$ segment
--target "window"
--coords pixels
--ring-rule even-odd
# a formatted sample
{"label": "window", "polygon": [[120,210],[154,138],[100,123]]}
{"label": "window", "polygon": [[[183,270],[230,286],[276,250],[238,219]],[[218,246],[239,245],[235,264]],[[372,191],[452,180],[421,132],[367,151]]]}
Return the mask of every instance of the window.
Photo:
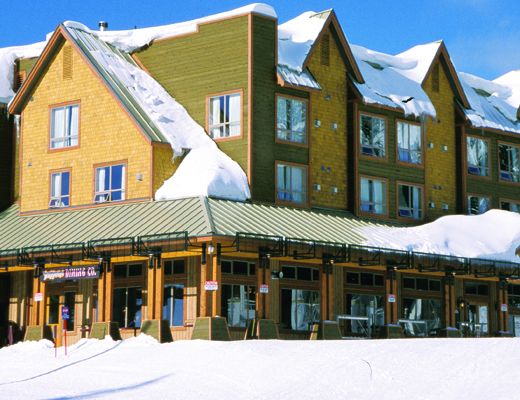
{"label": "window", "polygon": [[185,274],[185,260],[183,259],[176,259],[178,260],[173,260],[165,261],[164,264],[164,274],[168,276],[169,275],[176,275]]}
{"label": "window", "polygon": [[468,197],[468,214],[473,215],[475,215],[482,214],[489,210],[490,206],[490,202],[489,199],[490,198],[471,195],[469,196]]}
{"label": "window", "polygon": [[79,105],[70,105],[51,109],[51,121],[50,144],[50,148],[54,149],[70,147],[78,145],[79,121]]}
{"label": "window", "polygon": [[250,263],[245,261],[226,261],[221,261],[221,270],[223,274],[229,274],[249,276],[254,276],[256,273],[256,267],[254,263]]}
{"label": "window", "polygon": [[414,164],[422,164],[422,143],[421,126],[402,122],[398,122],[397,126],[398,132],[398,160],[402,162]]}
{"label": "window", "polygon": [[292,98],[288,98],[277,96],[277,138],[281,140],[297,143],[306,143],[307,141],[306,127],[307,115],[307,105],[306,101]]}
{"label": "window", "polygon": [[383,275],[379,274],[368,273],[348,272],[346,274],[346,283],[349,285],[377,286],[384,286],[384,280]]}
{"label": "window", "polygon": [[489,176],[489,166],[488,145],[487,141],[473,137],[467,137],[466,141],[467,145],[467,173],[472,175],[483,176]]}
{"label": "window", "polygon": [[184,326],[184,284],[173,284],[171,285],[165,285],[164,288],[163,313],[163,319],[169,321],[169,326]]}
{"label": "window", "polygon": [[246,327],[249,320],[255,319],[256,301],[256,289],[254,286],[242,285],[234,285],[224,284],[222,286],[221,301],[222,313],[227,319],[228,325],[232,327]]}
{"label": "window", "polygon": [[520,213],[520,202],[516,202],[507,200],[505,201],[501,201],[501,209],[513,212]]}
{"label": "window", "polygon": [[49,206],[51,208],[55,208],[70,207],[70,172],[58,172],[51,174],[51,186]]}
{"label": "window", "polygon": [[305,281],[319,281],[319,269],[315,268],[306,267],[286,266],[282,266],[283,279],[291,279]]}
{"label": "window", "polygon": [[125,199],[125,172],[126,168],[125,165],[110,165],[96,168],[95,177],[95,192],[94,203],[100,203],[112,201],[121,201]]}
{"label": "window", "polygon": [[117,264],[113,266],[114,270],[114,278],[121,278],[138,277],[142,276],[143,272],[143,264]]}
{"label": "window", "polygon": [[58,324],[59,320],[59,314],[60,310],[59,308],[60,302],[59,295],[51,295],[48,297],[49,301],[49,305],[48,324]]}
{"label": "window", "polygon": [[292,165],[278,164],[277,167],[277,200],[299,204],[305,204],[306,202],[307,172],[305,167],[293,166]]}
{"label": "window", "polygon": [[499,144],[499,154],[500,176],[500,180],[505,181],[519,183],[520,181],[520,147],[512,146],[511,145]]}
{"label": "window", "polygon": [[515,310],[518,311],[520,310],[520,285],[509,284],[508,287],[508,303],[511,311]]}
{"label": "window", "polygon": [[473,282],[465,282],[464,285],[464,293],[468,295],[488,296],[489,292],[489,288],[488,284]]}
{"label": "window", "polygon": [[403,277],[403,289],[417,290],[422,291],[426,291],[441,292],[441,284],[440,280],[436,279],[417,278],[411,277]]}
{"label": "window", "polygon": [[313,323],[318,323],[320,320],[320,300],[319,291],[292,289],[281,289],[281,325],[283,328],[303,331],[308,331]]}
{"label": "window", "polygon": [[398,213],[400,217],[403,217],[416,219],[420,219],[423,217],[422,212],[422,188],[416,186],[412,186],[408,185],[398,184]]}
{"label": "window", "polygon": [[362,337],[372,337],[372,333],[376,328],[384,325],[384,297],[381,295],[357,294],[347,294],[346,299],[346,311],[347,317],[343,327],[345,336]]}
{"label": "window", "polygon": [[361,188],[360,195],[360,211],[375,214],[386,214],[386,182],[384,181],[366,178],[361,178],[360,183]]}
{"label": "window", "polygon": [[74,331],[75,327],[75,292],[65,292],[64,295],[64,306],[67,306],[69,311],[69,318],[67,321],[67,331]]}
{"label": "window", "polygon": [[235,93],[212,97],[209,100],[209,134],[214,139],[238,136],[241,134],[241,93]]}
{"label": "window", "polygon": [[419,336],[423,337],[435,333],[431,331],[440,328],[441,322],[441,300],[433,299],[411,298],[403,298],[403,320],[400,321],[404,329],[405,335],[410,336]]}
{"label": "window", "polygon": [[386,124],[384,119],[365,115],[360,115],[360,136],[361,154],[364,155],[385,158],[386,156]]}
{"label": "window", "polygon": [[113,292],[113,305],[112,312],[113,320],[119,323],[119,326],[123,328],[128,327],[134,327],[139,328],[141,324],[142,291],[140,287],[127,287],[125,288],[116,288]]}

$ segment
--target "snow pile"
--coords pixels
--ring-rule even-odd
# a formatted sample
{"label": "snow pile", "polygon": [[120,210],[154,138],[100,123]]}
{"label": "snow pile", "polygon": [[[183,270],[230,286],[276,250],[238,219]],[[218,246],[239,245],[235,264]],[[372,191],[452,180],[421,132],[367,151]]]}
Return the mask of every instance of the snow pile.
{"label": "snow pile", "polygon": [[494,80],[493,82],[509,87],[511,91],[510,95],[505,97],[505,101],[507,101],[512,107],[516,108],[520,108],[520,70],[515,70],[509,72]]}
{"label": "snow pile", "polygon": [[442,217],[431,223],[411,228],[391,228],[387,227],[363,228],[362,232],[367,238],[366,245],[380,247],[411,251],[449,255],[463,257],[494,259],[505,261],[520,262],[520,258],[515,255],[515,250],[520,244],[520,214],[501,210],[490,210],[484,214],[472,216],[455,215]]}
{"label": "snow pile", "polygon": [[73,38],[89,44],[90,53],[111,77],[125,87],[169,142],[174,152],[174,157],[180,157],[187,153],[177,171],[158,190],[155,196],[157,200],[174,199],[198,196],[212,196],[241,201],[251,198],[246,175],[239,165],[219,149],[216,144],[206,133],[203,128],[191,118],[185,108],[171,97],[162,86],[149,75],[101,40],[96,40],[98,32],[92,32],[82,24],[67,21],[64,25]]}
{"label": "snow pile", "polygon": [[46,44],[46,41],[39,42],[30,45],[2,48],[0,48],[0,103],[4,103],[7,104],[13,98],[15,94],[13,90],[14,82],[14,71],[15,61],[19,58],[29,58],[38,57],[41,53]]}
{"label": "snow pile", "polygon": [[467,73],[460,72],[459,77],[466,95],[470,103],[471,109],[464,111],[467,117],[475,127],[492,128],[512,132],[520,133],[520,123],[517,119],[517,114],[518,108],[511,105],[510,100],[513,95],[512,89],[502,84],[484,79]]}
{"label": "snow pile", "polygon": [[420,84],[404,76],[401,72],[413,69],[417,66],[417,61],[403,57],[394,56],[370,50],[361,46],[351,45],[351,48],[365,82],[364,84],[355,83],[357,88],[363,97],[364,102],[369,103],[381,104],[389,107],[402,109],[406,115],[413,115],[417,117],[428,116],[434,118],[436,114],[435,109],[429,98],[422,88]]}
{"label": "snow pile", "polygon": [[314,43],[323,29],[328,14],[309,11],[278,26],[278,63],[284,65],[301,72],[304,63]]}
{"label": "snow pile", "polygon": [[274,18],[277,18],[277,14],[272,7],[266,4],[258,3],[254,3],[249,5],[221,13],[193,20],[161,26],[128,30],[122,30],[114,31],[110,30],[104,31],[95,31],[96,36],[104,41],[113,45],[123,51],[128,52],[132,52],[149,44],[154,40],[168,38],[191,33],[197,32],[198,25],[249,13],[254,13]]}
{"label": "snow pile", "polygon": [[520,353],[518,339],[491,338],[487,339],[427,339],[405,340],[327,341],[244,341],[230,342],[180,341],[169,344],[143,343],[138,340],[117,342],[110,340],[84,340],[69,348],[67,357],[60,347],[57,359],[52,348],[32,348],[24,353],[13,349],[33,346],[27,343],[0,349],[0,375],[1,397],[7,399],[146,399],[181,398],[186,400],[199,399],[266,399],[302,400],[319,398],[331,400],[355,399],[359,400],[380,399],[391,400],[414,399],[444,400],[459,399],[514,399],[517,392],[517,370]]}
{"label": "snow pile", "polygon": [[410,68],[402,68],[398,71],[408,78],[420,84],[423,82],[441,45],[443,41],[437,41],[429,43],[415,46],[397,55],[396,57],[401,57],[413,60],[415,61],[415,65]]}

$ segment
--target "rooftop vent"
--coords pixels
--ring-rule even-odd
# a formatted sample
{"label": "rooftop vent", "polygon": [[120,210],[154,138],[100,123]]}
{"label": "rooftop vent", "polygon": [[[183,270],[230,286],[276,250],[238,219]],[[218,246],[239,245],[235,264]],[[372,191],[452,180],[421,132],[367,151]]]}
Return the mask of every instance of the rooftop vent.
{"label": "rooftop vent", "polygon": [[108,22],[104,21],[99,21],[98,26],[99,26],[99,30],[102,31],[106,31],[108,28]]}

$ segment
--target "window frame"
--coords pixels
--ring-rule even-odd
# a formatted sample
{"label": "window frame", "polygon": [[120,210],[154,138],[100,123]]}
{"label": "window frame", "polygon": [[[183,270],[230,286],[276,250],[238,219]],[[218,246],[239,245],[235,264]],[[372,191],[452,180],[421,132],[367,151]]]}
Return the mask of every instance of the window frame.
{"label": "window frame", "polygon": [[[47,152],[56,152],[69,150],[76,149],[80,147],[81,130],[81,102],[82,101],[78,100],[71,101],[49,105],[48,110],[48,136]],[[53,141],[52,135],[53,131],[53,111],[58,109],[65,108],[74,107],[75,105],[78,109],[77,134],[77,143],[73,145],[60,147],[52,147]],[[62,139],[66,140],[68,138],[73,138],[76,136],[69,136]]]}
{"label": "window frame", "polygon": [[[357,151],[358,157],[364,159],[369,160],[373,160],[383,162],[388,162],[388,137],[389,125],[388,118],[383,115],[366,112],[359,112],[357,122],[357,131],[356,135],[357,141]],[[366,154],[362,153],[362,147],[361,132],[362,122],[361,124],[362,117],[375,118],[379,119],[383,121],[385,130],[384,139],[385,142],[383,147],[384,153],[384,157],[377,156],[373,156]]]}
{"label": "window frame", "polygon": [[[128,200],[128,160],[121,160],[119,161],[111,162],[107,163],[95,164],[93,168],[93,195],[92,199],[94,204],[120,203]],[[111,199],[103,201],[96,201],[96,196],[105,193],[105,191],[100,192],[96,192],[97,184],[97,170],[103,168],[110,167],[110,187],[112,180],[112,167],[123,165],[124,169],[122,175],[123,182],[122,189],[116,189],[118,190],[110,189],[107,191],[110,196],[113,191],[117,191],[121,190],[122,194],[122,200],[115,200],[115,201]]]}
{"label": "window frame", "polygon": [[[492,174],[491,151],[491,141],[489,138],[476,136],[477,135],[465,135],[464,149],[464,153],[465,157],[463,161],[464,162],[465,172],[466,176],[473,178],[491,180]],[[478,175],[469,173],[468,168],[469,168],[468,155],[469,157],[468,148],[468,139],[471,138],[481,140],[487,143],[488,154],[488,158],[487,175]]]}
{"label": "window frame", "polygon": [[[403,181],[396,181],[396,218],[400,220],[407,221],[420,221],[424,220],[426,211],[425,206],[425,194],[424,185],[416,183],[409,182]],[[420,218],[415,218],[412,216],[409,217],[400,215],[399,194],[399,186],[407,186],[421,189],[421,199],[420,204],[421,208],[420,210],[421,214]],[[411,207],[410,210],[414,210]]]}
{"label": "window frame", "polygon": [[[275,162],[275,189],[274,187],[275,204],[282,204],[289,205],[297,207],[307,207],[309,203],[309,166],[304,164],[295,163],[277,160]],[[301,203],[290,200],[282,200],[278,198],[278,169],[279,165],[281,165],[293,168],[302,168],[305,174],[303,181],[305,186],[302,191],[304,200]],[[292,187],[290,192],[293,192]]]}
{"label": "window frame", "polygon": [[502,208],[502,204],[505,203],[512,203],[517,205],[519,209],[519,211],[516,211],[506,210],[507,211],[513,212],[520,213],[520,200],[515,200],[504,198],[500,198],[499,201],[499,207],[502,211],[506,209]]}
{"label": "window frame", "polygon": [[[53,210],[57,210],[71,207],[72,193],[72,168],[62,168],[64,169],[53,170],[49,170],[49,180],[48,193],[49,193],[48,197],[49,201],[48,204],[48,208]],[[69,191],[68,195],[62,195],[57,198],[53,198],[52,194],[53,176],[57,174],[62,174],[67,172],[69,175]],[[51,206],[51,202],[56,199],[60,199],[60,202],[62,197],[68,197],[68,205],[64,206]],[[61,180],[60,183],[61,186]]]}
{"label": "window frame", "polygon": [[[498,182],[505,184],[512,185],[520,185],[520,144],[515,144],[508,142],[501,141],[497,141],[497,149],[496,147],[497,155],[497,164],[498,178]],[[519,154],[518,159],[519,167],[518,178],[518,182],[502,179],[502,172],[513,174],[511,171],[504,171],[501,169],[500,152],[500,146],[506,146],[517,149]]]}
{"label": "window frame", "polygon": [[[421,123],[419,123],[402,119],[396,119],[395,123],[396,145],[396,162],[401,165],[412,167],[424,168],[425,161],[424,159],[425,155],[424,146],[424,140],[423,127]],[[419,126],[420,136],[420,147],[421,145],[420,154],[420,163],[409,162],[400,159],[399,134],[399,124],[415,126]],[[403,150],[407,150],[410,154],[415,151],[408,149]],[[410,142],[410,136],[408,133],[408,146]]]}
{"label": "window frame", "polygon": [[[306,148],[309,147],[309,141],[310,137],[309,132],[309,99],[304,97],[300,97],[296,96],[279,93],[275,93],[275,142],[282,144],[288,144],[293,146],[304,147]],[[298,101],[302,102],[305,106],[305,122],[304,141],[300,142],[289,140],[283,139],[278,136],[278,102],[280,98],[293,101]],[[286,130],[287,133],[291,131]]]}
{"label": "window frame", "polygon": [[[206,131],[209,137],[213,140],[217,142],[222,141],[226,141],[235,140],[243,138],[244,134],[244,113],[243,109],[244,105],[244,91],[241,87],[240,89],[234,89],[232,90],[208,94],[205,101],[206,105],[206,116],[205,121],[206,127]],[[223,137],[213,137],[211,133],[211,128],[214,126],[229,126],[231,122],[226,122],[213,125],[210,124],[211,110],[211,99],[218,97],[223,97],[236,95],[237,93],[240,97],[240,109],[239,134],[231,136]]]}
{"label": "window frame", "polygon": [[[365,175],[359,175],[358,180],[358,195],[356,200],[358,205],[357,207],[359,215],[367,216],[368,217],[374,218],[389,217],[389,199],[388,192],[389,188],[388,183],[388,178],[377,177]],[[384,192],[385,199],[384,203],[385,211],[384,213],[372,213],[367,211],[363,211],[361,207],[362,204],[361,199],[361,187],[362,179],[364,179],[383,182],[385,185],[385,194]]]}
{"label": "window frame", "polygon": [[488,200],[488,208],[486,212],[490,210],[492,208],[491,203],[491,197],[489,196],[472,193],[466,193],[466,210],[467,214],[465,215],[483,215],[481,214],[474,214],[470,212],[470,199],[471,197],[484,198]]}

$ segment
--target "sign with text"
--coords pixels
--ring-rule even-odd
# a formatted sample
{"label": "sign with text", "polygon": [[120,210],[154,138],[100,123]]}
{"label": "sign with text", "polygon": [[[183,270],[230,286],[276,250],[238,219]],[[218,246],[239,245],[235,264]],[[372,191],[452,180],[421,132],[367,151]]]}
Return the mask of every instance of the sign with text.
{"label": "sign with text", "polygon": [[508,304],[501,304],[501,311],[503,312],[507,312],[508,310]]}
{"label": "sign with text", "polygon": [[396,296],[393,294],[388,294],[388,302],[391,303],[395,303],[396,301]]}
{"label": "sign with text", "polygon": [[267,284],[261,284],[259,288],[259,292],[263,294],[268,294],[269,292],[269,288]]}
{"label": "sign with text", "polygon": [[218,289],[218,281],[205,281],[205,290],[208,291],[217,291]]}
{"label": "sign with text", "polygon": [[43,293],[39,293],[39,292],[34,294],[34,301],[37,302],[41,302],[43,299]]}
{"label": "sign with text", "polygon": [[64,320],[68,320],[69,318],[69,310],[68,306],[63,306],[62,309],[62,319]]}
{"label": "sign with text", "polygon": [[73,267],[56,268],[48,269],[44,269],[41,276],[40,275],[40,280],[44,282],[61,282],[67,280],[90,279],[94,279],[99,278],[100,272],[98,264],[92,265]]}

